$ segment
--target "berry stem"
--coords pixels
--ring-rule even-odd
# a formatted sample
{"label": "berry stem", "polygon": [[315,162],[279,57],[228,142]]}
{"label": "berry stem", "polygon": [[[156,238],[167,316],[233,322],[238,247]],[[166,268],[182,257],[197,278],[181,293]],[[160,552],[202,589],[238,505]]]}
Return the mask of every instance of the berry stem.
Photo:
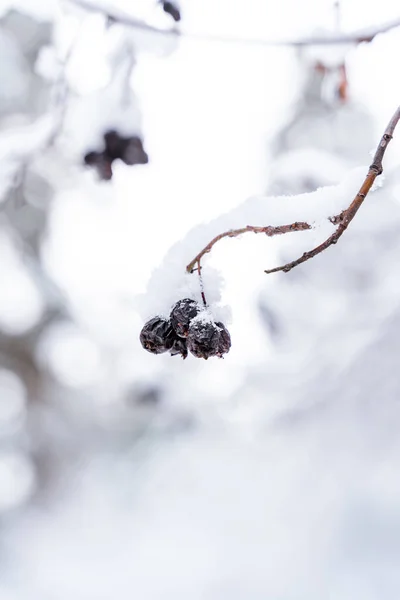
{"label": "berry stem", "polygon": [[202,299],[204,307],[207,307],[207,303],[204,291],[204,284],[201,272],[201,268],[200,257],[197,262],[197,269],[199,278],[201,294]]}

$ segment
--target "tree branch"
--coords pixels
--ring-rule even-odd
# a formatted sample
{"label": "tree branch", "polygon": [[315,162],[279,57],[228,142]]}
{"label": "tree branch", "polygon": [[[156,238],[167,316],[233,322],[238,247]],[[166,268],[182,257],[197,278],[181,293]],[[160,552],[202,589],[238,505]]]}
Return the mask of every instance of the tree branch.
{"label": "tree branch", "polygon": [[364,42],[371,42],[378,34],[383,33],[400,26],[400,17],[394,20],[376,27],[366,28],[349,33],[338,32],[331,35],[324,35],[312,36],[300,39],[276,40],[261,38],[248,38],[234,35],[228,36],[221,36],[207,33],[185,32],[175,28],[167,29],[162,29],[140,20],[131,15],[123,13],[116,9],[102,4],[95,4],[86,0],[70,0],[70,2],[90,12],[96,12],[104,14],[111,22],[117,22],[133,28],[158,34],[162,36],[175,37],[180,36],[197,41],[226,43],[231,44],[241,44],[259,46],[289,46],[296,47],[318,45],[331,45],[358,44]]}
{"label": "tree branch", "polygon": [[[372,162],[364,181],[355,197],[348,208],[343,211],[338,215],[332,216],[329,220],[338,227],[333,234],[317,247],[305,253],[297,259],[278,267],[264,271],[268,274],[280,271],[288,272],[293,268],[305,262],[325,250],[330,246],[336,244],[345,231],[363,203],[375,180],[383,171],[382,161],[388,145],[393,136],[396,126],[400,119],[400,106],[399,106],[390,121],[380,141]],[[248,232],[263,233],[270,237],[296,231],[302,231],[311,229],[312,225],[306,222],[296,222],[291,224],[279,226],[248,226],[238,229],[229,230],[214,237],[193,259],[186,267],[187,272],[192,273],[197,269],[200,275],[201,269],[200,262],[203,256],[211,251],[215,244],[224,238],[238,236]]]}
{"label": "tree branch", "polygon": [[337,243],[355,216],[365,199],[375,180],[383,171],[382,161],[388,145],[393,136],[395,128],[400,118],[400,105],[395,112],[386,129],[380,141],[371,165],[365,179],[350,206],[339,215],[335,216],[330,219],[332,223],[338,224],[336,231],[320,245],[309,251],[305,252],[302,256],[295,260],[278,267],[264,271],[268,274],[280,271],[288,272],[293,268],[309,260],[328,248],[330,246]]}
{"label": "tree branch", "polygon": [[205,254],[209,253],[215,244],[222,239],[228,237],[232,238],[248,232],[259,233],[263,233],[269,237],[270,237],[296,231],[303,231],[311,228],[311,225],[305,222],[296,222],[288,225],[276,226],[267,226],[263,227],[257,226],[251,226],[249,225],[243,228],[230,230],[222,233],[214,237],[196,256],[187,266],[186,269],[190,274],[194,272],[196,263],[199,267],[200,260]]}

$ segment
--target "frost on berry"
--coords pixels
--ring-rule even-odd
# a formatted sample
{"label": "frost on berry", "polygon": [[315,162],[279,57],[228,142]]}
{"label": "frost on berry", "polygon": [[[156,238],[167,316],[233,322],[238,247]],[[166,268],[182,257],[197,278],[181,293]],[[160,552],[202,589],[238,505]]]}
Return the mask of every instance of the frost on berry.
{"label": "frost on berry", "polygon": [[189,326],[192,319],[198,315],[201,309],[196,301],[188,298],[186,298],[176,302],[171,311],[170,315],[171,323],[177,335],[183,338],[187,338],[189,331]]}
{"label": "frost on berry", "polygon": [[189,327],[189,332],[187,340],[187,345],[190,352],[198,358],[208,359],[209,357],[216,356],[221,357],[228,352],[231,346],[231,340],[229,332],[221,322],[194,320]]}
{"label": "frost on berry", "polygon": [[155,317],[145,323],[140,334],[140,341],[144,349],[154,354],[160,354],[170,350],[173,346],[176,336],[169,320],[159,317]]}

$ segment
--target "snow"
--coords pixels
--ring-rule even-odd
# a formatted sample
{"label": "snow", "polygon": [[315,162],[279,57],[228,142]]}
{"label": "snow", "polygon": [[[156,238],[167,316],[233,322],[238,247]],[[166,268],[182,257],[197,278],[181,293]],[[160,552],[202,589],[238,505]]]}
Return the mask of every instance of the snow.
{"label": "snow", "polygon": [[337,184],[343,177],[348,169],[346,161],[328,152],[321,149],[303,147],[303,148],[286,152],[277,158],[273,163],[269,180],[269,188],[273,193],[276,189],[288,195],[292,195],[305,188],[310,188],[311,186],[315,189],[328,185]]}
{"label": "snow", "polygon": [[0,369],[0,394],[2,398],[2,402],[0,406],[0,431],[2,432],[6,431],[11,427],[15,427],[16,424],[25,413],[26,405],[26,390],[20,379],[12,371],[5,369]]}
{"label": "snow", "polygon": [[[302,52],[309,65],[315,65],[318,61],[328,69],[337,67],[344,64],[350,51],[354,48],[354,44],[340,44],[332,46],[321,44],[302,48]],[[316,29],[310,37],[323,38],[328,39],[333,36],[337,36],[337,31]]]}
{"label": "snow", "polygon": [[60,323],[51,327],[41,338],[38,349],[38,356],[46,368],[50,370],[62,385],[73,386],[80,388],[95,385],[98,379],[98,373],[102,366],[99,349],[93,341],[76,327],[68,323]]}
{"label": "snow", "polygon": [[53,132],[57,123],[57,115],[53,114],[49,114],[40,118],[35,122],[19,128],[14,128],[10,131],[2,132],[0,148],[0,158],[2,161],[10,157],[11,160],[18,160],[22,161],[30,156],[29,155],[38,150],[46,143]]}
{"label": "snow", "polygon": [[21,333],[34,325],[44,311],[45,300],[35,281],[22,262],[13,243],[5,234],[0,235],[0,249],[3,260],[0,266],[0,275],[3,287],[2,293],[0,297],[0,322],[2,330],[8,332],[15,334]]}
{"label": "snow", "polygon": [[[165,60],[137,54],[132,83],[142,114],[140,124],[150,156],[149,166],[130,169],[118,163],[112,183],[103,184],[82,168],[78,151],[96,127],[108,126],[110,116],[105,102],[103,123],[95,110],[108,74],[109,47],[100,27],[93,27],[86,54],[84,39],[70,64],[69,81],[85,107],[70,128],[72,146],[46,148],[46,135],[23,136],[12,142],[17,166],[29,162],[29,170],[52,184],[46,243],[41,247],[46,275],[60,288],[66,316],[43,329],[34,363],[40,372],[39,387],[34,372],[21,378],[0,370],[0,470],[3,566],[0,578],[0,596],[7,600],[124,599],[162,600],[169,598],[252,600],[397,599],[399,586],[398,381],[397,375],[400,292],[397,273],[400,217],[396,138],[386,154],[395,168],[387,173],[384,187],[370,195],[339,244],[289,274],[264,275],[264,269],[298,256],[333,231],[327,217],[349,205],[365,176],[367,167],[345,174],[355,164],[366,161],[374,140],[357,105],[325,127],[311,128],[312,114],[301,123],[300,141],[306,140],[308,149],[292,146],[293,155],[274,164],[269,142],[285,120],[300,80],[296,61],[291,52],[182,41],[176,53]],[[308,217],[314,229],[272,238],[249,234],[221,241],[203,261],[204,289],[214,317],[228,324],[234,345],[225,360],[178,359],[147,354],[139,345],[138,334],[148,313],[168,311],[175,297],[199,296],[199,275],[186,275],[185,266],[213,235],[233,226],[280,224]],[[188,29],[265,36],[299,28],[305,33],[324,13],[328,22],[332,3],[310,0],[307,10],[298,1],[271,6],[251,0],[245,4],[221,0],[221,11],[215,9],[215,0],[192,0],[182,5]],[[399,43],[382,35],[383,39],[350,55],[354,95],[368,104],[382,131],[395,106],[399,81],[389,71]],[[27,351],[42,317],[30,290],[9,277],[8,270],[25,273],[23,261],[2,245],[2,297],[15,312],[3,322],[11,326],[0,353],[12,361],[15,341]],[[294,189],[303,170],[318,185],[336,184],[308,194],[278,197],[264,192],[274,171]],[[357,28],[376,20],[376,6],[344,3],[346,28]],[[71,41],[71,22],[76,22],[72,5],[58,22],[55,57],[64,57]],[[32,114],[18,116],[27,134],[33,122]],[[273,335],[257,306],[261,301],[268,311]],[[57,65],[47,64],[49,81],[57,77]],[[155,390],[154,401],[144,402],[140,393]],[[108,98],[111,107],[120,90],[117,85]],[[126,127],[135,122],[135,114],[126,113]],[[389,9],[383,0],[380,10],[385,20]]]}
{"label": "snow", "polygon": [[68,147],[76,158],[80,158],[87,152],[95,150],[100,151],[104,146],[102,135],[105,131],[116,130],[125,136],[140,135],[141,131],[141,119],[137,101],[134,94],[130,91],[124,102],[121,102],[122,98],[121,85],[118,77],[117,83],[112,82],[106,89],[72,101],[65,120],[63,141]]}
{"label": "snow", "polygon": [[26,454],[16,451],[0,451],[0,514],[10,509],[14,509],[25,502],[33,492],[35,488],[35,474],[32,463]]}
{"label": "snow", "polygon": [[0,15],[4,15],[11,9],[16,9],[34,18],[42,21],[46,21],[50,20],[56,16],[58,16],[59,10],[59,4],[57,0],[4,0],[0,6]]}
{"label": "snow", "polygon": [[[303,221],[312,225],[312,231],[304,231],[285,234],[295,256],[297,248],[292,239],[299,236],[306,237],[311,248],[326,239],[336,228],[328,219],[338,214],[349,205],[355,196],[367,172],[367,167],[361,167],[354,170],[338,185],[318,189],[314,192],[295,196],[268,197],[258,196],[250,198],[234,209],[210,222],[196,227],[170,249],[160,266],[152,274],[146,294],[139,301],[144,318],[150,318],[158,314],[166,316],[174,303],[181,298],[189,297],[201,302],[201,288],[197,271],[192,274],[186,272],[186,266],[214,237],[223,232],[248,226],[278,226]],[[207,265],[208,254],[202,258],[202,268],[201,273],[208,304],[216,319],[224,321],[227,317],[226,311],[218,305],[221,299],[221,289],[223,285],[223,275]],[[248,236],[253,234],[242,234]]]}
{"label": "snow", "polygon": [[59,115],[57,110],[51,114],[45,115],[32,123],[17,127],[10,128],[9,131],[3,129],[0,141],[0,203],[4,198],[6,193],[12,185],[22,165],[31,158],[33,154],[43,149],[51,138],[59,121]]}

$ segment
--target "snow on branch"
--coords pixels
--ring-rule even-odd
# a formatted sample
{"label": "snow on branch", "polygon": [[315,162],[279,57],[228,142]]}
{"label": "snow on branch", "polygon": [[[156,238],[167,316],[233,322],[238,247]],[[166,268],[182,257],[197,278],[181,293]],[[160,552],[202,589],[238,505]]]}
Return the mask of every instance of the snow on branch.
{"label": "snow on branch", "polygon": [[[160,315],[166,317],[174,303],[183,298],[190,298],[204,305],[203,293],[206,299],[207,306],[215,319],[227,322],[230,318],[230,311],[228,307],[221,305],[221,294],[224,283],[223,275],[206,260],[212,247],[218,242],[247,233],[263,234],[270,238],[288,233],[300,237],[307,236],[315,242],[326,237],[335,231],[336,227],[330,219],[331,215],[340,214],[347,206],[347,199],[356,192],[360,178],[360,169],[357,169],[338,185],[321,188],[313,192],[292,196],[269,197],[261,196],[250,197],[228,212],[207,223],[202,223],[188,232],[183,239],[174,244],[167,253],[159,267],[153,272],[144,295],[138,298],[139,309],[144,319]],[[242,226],[247,222],[268,223],[268,226]],[[187,265],[189,256],[195,256]],[[203,258],[200,271],[197,267]],[[193,271],[197,271],[197,275],[193,276]],[[199,254],[199,247],[204,249]]]}
{"label": "snow on branch", "polygon": [[[352,221],[378,176],[382,174],[383,170],[382,161],[389,142],[392,138],[396,126],[400,118],[400,105],[395,112],[384,132],[374,156],[373,161],[361,186],[350,205],[338,214],[332,213],[326,217],[336,228],[334,232],[320,244],[311,250],[306,252],[300,257],[295,260],[280,266],[264,271],[268,274],[280,271],[288,272],[293,268],[314,257],[338,241]],[[303,231],[312,228],[311,221],[307,223],[308,217],[304,214],[301,222],[296,221],[288,225],[268,226],[248,226],[219,233],[210,241],[204,247],[189,263],[186,268],[187,272],[192,273],[196,269],[201,272],[200,262],[204,255],[210,252],[216,243],[225,237],[234,237],[248,232],[263,233],[269,236],[278,235],[296,231]],[[319,193],[318,189],[312,196]]]}
{"label": "snow on branch", "polygon": [[388,145],[393,136],[395,128],[400,118],[400,105],[395,112],[386,129],[380,141],[371,165],[365,178],[358,192],[348,208],[338,215],[331,218],[331,220],[337,227],[336,231],[321,244],[307,252],[297,259],[284,265],[265,271],[268,274],[280,271],[288,272],[293,268],[312,258],[337,242],[346,230],[358,211],[375,181],[376,177],[382,174],[383,170],[382,161]]}
{"label": "snow on branch", "polygon": [[[400,118],[400,106],[394,114],[381,139],[369,170],[360,188],[361,168],[356,169],[338,185],[321,188],[313,192],[292,196],[270,197],[260,196],[252,197],[226,213],[209,222],[197,226],[171,248],[160,265],[152,274],[146,292],[138,301],[143,317],[167,316],[174,303],[183,298],[190,298],[207,308],[214,317],[222,321],[229,318],[229,310],[221,304],[222,274],[204,260],[218,242],[250,233],[263,234],[269,238],[289,234],[301,235],[303,245],[307,236],[313,240],[315,247],[295,260],[266,272],[287,271],[315,256],[337,242],[352,220],[383,169],[382,162],[386,149]],[[260,223],[260,225],[242,225],[247,222]],[[350,205],[349,198],[354,198]],[[194,257],[188,262],[190,255]]]}
{"label": "snow on branch", "polygon": [[350,33],[336,32],[331,34],[315,35],[298,39],[277,40],[262,38],[250,38],[238,36],[222,36],[208,33],[184,32],[174,27],[170,29],[162,29],[102,3],[93,3],[87,0],[69,0],[74,4],[89,12],[98,12],[103,14],[112,22],[117,22],[123,25],[151,33],[155,33],[161,36],[174,37],[180,36],[198,41],[211,42],[218,42],[232,44],[241,44],[259,46],[289,46],[296,47],[322,45],[333,45],[356,44],[364,42],[371,42],[378,34],[385,33],[400,26],[400,17],[396,19],[380,25],[361,29]]}

